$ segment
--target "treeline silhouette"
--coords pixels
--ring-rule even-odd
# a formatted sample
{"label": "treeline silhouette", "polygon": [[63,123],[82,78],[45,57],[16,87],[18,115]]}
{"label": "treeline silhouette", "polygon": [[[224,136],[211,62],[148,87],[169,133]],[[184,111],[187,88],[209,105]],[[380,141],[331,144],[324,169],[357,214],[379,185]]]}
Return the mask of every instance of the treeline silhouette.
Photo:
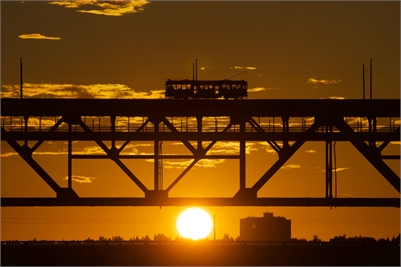
{"label": "treeline silhouette", "polygon": [[[80,240],[72,239],[71,241],[127,241],[178,241],[187,240],[189,239],[178,236],[174,239],[163,234],[159,232],[159,234],[154,235],[152,239],[147,235],[141,237],[137,236],[126,239],[120,236],[115,236],[109,237],[101,236],[97,239],[88,238],[84,240]],[[358,243],[365,242],[380,242],[384,243],[387,242],[396,243],[400,244],[400,234],[394,238],[394,236],[390,239],[389,237],[376,239],[372,237],[362,236],[347,237],[344,233],[343,235],[336,236],[330,239],[328,242],[358,242]],[[309,240],[302,238],[292,238],[290,242],[326,242],[328,241],[322,241],[317,235],[313,235],[313,239]],[[222,238],[215,240],[220,241],[253,241],[251,240],[242,240],[238,235],[234,240],[234,238],[225,233]],[[36,238],[27,241],[56,241],[54,240],[43,240],[45,239],[38,240]],[[18,240],[7,240],[5,241],[12,242],[18,242]],[[199,239],[202,240],[210,240],[209,238]],[[279,239],[275,241],[280,241]]]}
{"label": "treeline silhouette", "polygon": [[193,242],[177,236],[175,240],[162,234],[152,236],[132,237],[127,240],[120,236],[114,236],[110,237],[100,236],[97,240],[89,238],[85,240],[65,240],[68,242],[62,242],[51,240],[32,240],[28,242],[14,241],[21,244],[13,245],[14,242],[3,241],[1,248],[1,264],[5,266],[11,265],[16,266],[108,266],[307,266],[400,266],[400,234],[396,237],[376,239],[362,236],[348,237],[344,235],[336,236],[327,241],[323,241],[316,235],[310,240],[293,238],[290,242],[254,242],[250,240],[241,241],[238,237],[237,242],[227,234],[215,242],[209,239],[199,242]]}

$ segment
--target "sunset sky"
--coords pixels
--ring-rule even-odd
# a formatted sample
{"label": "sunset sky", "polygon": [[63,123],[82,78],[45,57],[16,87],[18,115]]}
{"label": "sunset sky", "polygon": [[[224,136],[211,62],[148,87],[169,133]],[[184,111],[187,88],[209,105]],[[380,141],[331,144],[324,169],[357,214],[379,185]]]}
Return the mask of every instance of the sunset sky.
{"label": "sunset sky", "polygon": [[[249,98],[280,99],[362,99],[362,64],[365,64],[366,96],[369,96],[369,61],[373,58],[373,99],[400,99],[400,2],[337,2],[207,1],[149,2],[145,0],[108,2],[83,0],[73,2],[1,1],[1,97],[19,97],[19,59],[23,58],[24,98],[163,98],[165,79],[192,79],[192,63],[198,60],[198,79],[225,79],[238,74],[235,78],[248,80]],[[67,208],[1,208],[1,239],[79,239],[118,236],[127,238],[161,233],[176,238],[175,220],[185,207]],[[400,231],[400,210],[396,208],[343,208],[203,207],[212,215],[216,215],[218,239],[226,233],[235,238],[239,235],[239,219],[249,216],[261,216],[265,210],[292,220],[292,237],[312,239],[315,234],[325,241],[336,235],[384,237],[398,235]],[[323,142],[307,142],[259,192],[259,197],[324,197],[325,146]],[[338,197],[396,197],[401,196],[349,142],[337,142]],[[81,197],[116,197],[141,196],[141,192],[111,160],[73,160],[74,188]],[[172,190],[170,196],[232,197],[238,189],[239,160],[200,161]],[[29,166],[2,140],[1,145],[1,197],[50,197],[56,195]],[[45,142],[33,156],[61,187],[66,187],[67,163],[66,142]],[[265,143],[247,142],[247,186],[252,186],[278,158]],[[125,160],[126,165],[149,187],[153,185],[153,163],[143,160]],[[182,162],[165,162],[165,184],[171,183],[183,169]],[[94,142],[74,142],[74,152],[96,153],[99,148]],[[151,153],[151,143],[131,142],[127,149],[133,153]],[[236,154],[238,144],[218,142],[214,153]],[[393,142],[384,150],[384,154],[400,154],[400,142]],[[175,142],[164,144],[164,151],[179,153],[181,149]],[[387,161],[387,164],[400,176],[399,160]],[[394,118],[396,126],[400,124],[399,118]]]}

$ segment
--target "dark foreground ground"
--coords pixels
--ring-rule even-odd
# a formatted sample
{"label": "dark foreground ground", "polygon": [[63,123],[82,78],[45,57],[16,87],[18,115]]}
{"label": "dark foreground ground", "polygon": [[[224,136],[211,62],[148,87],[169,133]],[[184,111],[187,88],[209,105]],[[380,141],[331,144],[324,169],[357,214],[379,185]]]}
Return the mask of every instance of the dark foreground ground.
{"label": "dark foreground ground", "polygon": [[66,243],[64,244],[8,245],[2,244],[1,249],[1,265],[35,265],[39,266],[54,265],[98,265],[114,266],[123,265],[235,265],[295,265],[299,266],[308,265],[331,266],[335,265],[392,266],[400,266],[400,246],[371,244],[337,245],[317,244],[309,245],[269,244],[230,242],[189,243],[181,242],[144,242],[134,243],[130,242],[113,244],[85,244],[78,242],[74,245]]}

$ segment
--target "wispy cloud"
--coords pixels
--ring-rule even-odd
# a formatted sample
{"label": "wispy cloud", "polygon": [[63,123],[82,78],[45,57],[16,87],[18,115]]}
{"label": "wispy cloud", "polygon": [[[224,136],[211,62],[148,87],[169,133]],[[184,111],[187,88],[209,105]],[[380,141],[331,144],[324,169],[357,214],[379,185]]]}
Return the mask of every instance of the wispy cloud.
{"label": "wispy cloud", "polygon": [[[63,150],[53,151],[36,151],[35,150],[34,155],[65,155],[67,154],[67,150],[65,149],[61,149]],[[5,158],[13,156],[18,156],[18,153],[16,152],[5,152],[0,154],[0,157],[4,157]]]}
{"label": "wispy cloud", "polygon": [[259,92],[271,90],[275,90],[279,88],[272,88],[274,87],[269,88],[261,87],[254,87],[256,88],[252,88],[248,89],[248,93]]}
{"label": "wispy cloud", "polygon": [[15,152],[2,152],[0,155],[0,157],[7,158],[7,157],[16,156],[19,154]]}
{"label": "wispy cloud", "polygon": [[[147,99],[164,98],[164,90],[153,90],[149,92],[137,92],[125,85],[121,84],[99,84],[85,85],[63,84],[53,84],[43,83],[39,84],[31,83],[24,83],[24,97],[31,98],[136,98]],[[0,96],[6,98],[19,97],[20,85],[2,85]]]}
{"label": "wispy cloud", "polygon": [[235,67],[230,67],[230,69],[241,69],[252,70],[256,70],[256,67],[244,66],[246,67],[240,66],[233,66]]}
{"label": "wispy cloud", "polygon": [[32,39],[49,40],[61,40],[61,38],[59,37],[55,37],[45,36],[41,34],[37,33],[34,33],[30,34],[23,34],[19,35],[19,38],[24,39]]}
{"label": "wispy cloud", "polygon": [[151,2],[144,0],[122,0],[106,1],[108,2],[97,0],[77,0],[75,1],[53,1],[48,3],[50,4],[62,6],[66,8],[71,8],[78,9],[76,12],[93,14],[97,15],[116,16],[122,16],[127,14],[136,13],[144,10],[143,7]]}
{"label": "wispy cloud", "polygon": [[300,165],[292,164],[288,164],[284,166],[279,169],[287,170],[294,169],[298,169],[302,167]]}
{"label": "wispy cloud", "polygon": [[[92,183],[92,181],[97,180],[95,177],[91,177],[75,175],[72,175],[72,180],[79,183]],[[68,177],[66,176],[62,179],[64,180],[68,180]]]}
{"label": "wispy cloud", "polygon": [[263,150],[267,153],[271,154],[275,154],[277,152],[266,142],[257,142],[256,144],[259,146],[261,146]]}
{"label": "wispy cloud", "polygon": [[212,67],[208,66],[204,66],[199,68],[202,70],[210,69]]}
{"label": "wispy cloud", "polygon": [[[39,156],[51,156],[66,155],[68,150],[67,149],[67,142],[60,142],[48,141],[47,143],[48,147],[44,144],[37,150],[32,155]],[[82,145],[78,145],[79,141],[74,141],[75,146],[74,147],[74,155],[106,155],[106,152],[100,147],[96,145],[94,146]],[[141,144],[128,144],[121,153],[121,155],[142,155],[147,154],[142,151],[138,151],[145,147],[154,146],[151,144],[143,143]],[[18,153],[11,149],[5,149],[3,147],[1,152],[0,157],[7,158],[13,156],[18,156]]]}
{"label": "wispy cloud", "polygon": [[316,83],[314,84],[318,83],[327,84],[325,85],[330,84],[335,84],[340,83],[343,81],[339,79],[336,79],[331,80],[323,79],[319,80],[314,78],[309,78],[307,81],[307,83]]}
{"label": "wispy cloud", "polygon": [[[336,171],[338,172],[350,169],[347,167],[340,167],[336,169],[333,168],[333,171],[337,170]],[[326,172],[326,170],[317,170],[314,172]]]}
{"label": "wispy cloud", "polygon": [[329,99],[344,100],[345,98],[346,97],[335,96],[332,96],[328,97],[323,97],[319,99]]}
{"label": "wispy cloud", "polygon": [[399,141],[391,141],[390,144],[397,145],[401,145],[401,142]]}
{"label": "wispy cloud", "polygon": [[342,195],[348,197],[356,197],[356,196],[344,193],[339,193]]}
{"label": "wispy cloud", "polygon": [[[182,169],[186,168],[191,164],[193,160],[179,160],[175,161],[171,160],[163,160],[163,167],[167,169]],[[195,164],[193,168],[194,169],[198,167],[205,168],[216,168],[216,165],[224,163],[226,161],[223,159],[202,159]],[[152,159],[147,159],[146,162],[152,163],[155,161]]]}
{"label": "wispy cloud", "polygon": [[317,151],[312,149],[310,150],[305,150],[306,153],[316,153]]}

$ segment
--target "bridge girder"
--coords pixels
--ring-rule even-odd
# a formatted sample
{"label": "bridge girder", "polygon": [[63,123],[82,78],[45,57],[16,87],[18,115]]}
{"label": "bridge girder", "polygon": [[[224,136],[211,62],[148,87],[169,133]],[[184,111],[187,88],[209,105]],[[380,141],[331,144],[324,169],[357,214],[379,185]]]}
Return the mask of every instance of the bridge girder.
{"label": "bridge girder", "polygon": [[[399,199],[382,199],[374,198],[356,199],[332,197],[332,141],[350,141],[399,193],[400,191],[400,179],[387,165],[382,159],[399,159],[399,155],[382,155],[381,151],[392,141],[400,141],[400,127],[391,123],[391,116],[399,118],[399,100],[329,100],[243,100],[239,101],[201,100],[187,101],[165,100],[103,100],[61,99],[57,100],[41,99],[2,99],[2,114],[1,139],[9,144],[38,174],[56,193],[56,198],[2,198],[2,206],[163,206],[189,205],[196,202],[200,205],[223,206],[377,206],[399,207]],[[306,141],[326,141],[326,198],[258,198],[257,193],[285,163]],[[115,162],[123,171],[141,190],[146,197],[140,198],[80,198],[72,188],[72,159],[109,159]],[[239,176],[239,191],[231,198],[169,198],[168,193],[191,169],[200,159],[220,159],[223,158],[239,159],[240,163]],[[31,156],[45,140],[68,140],[68,188],[61,188]],[[246,188],[245,166],[246,158],[246,141],[266,141],[277,153],[278,159],[252,187]],[[158,174],[160,159],[194,159],[187,167],[164,191]],[[137,176],[126,167],[120,159],[154,159],[154,189],[147,188]],[[104,151],[104,155],[78,155],[72,153],[72,140],[93,141]],[[125,155],[120,152],[132,141],[154,141],[154,153],[149,155]],[[239,155],[206,155],[217,141],[238,141],[240,146]],[[184,155],[160,155],[158,148],[162,141],[180,141],[191,153]],[[222,128],[217,127],[202,125],[202,118],[227,116],[229,119]],[[365,118],[370,122],[367,128],[358,122],[356,127],[348,124],[347,118],[357,116]],[[56,116],[54,124],[47,130],[41,127],[41,116]],[[129,118],[124,129],[116,127],[116,115]],[[377,117],[390,118],[390,123],[387,127],[377,128]],[[144,116],[143,121],[130,128],[129,116]],[[92,120],[92,128],[85,120],[85,116],[99,116],[99,123],[96,128]],[[175,125],[173,116],[186,117],[186,127]],[[100,116],[108,116],[111,124],[101,130]],[[272,116],[272,124],[262,125],[256,118]],[[292,117],[302,118],[302,126],[292,127],[290,121]],[[188,116],[194,121],[195,132],[188,131]],[[20,125],[11,124],[16,116],[22,117]],[[29,118],[39,118],[39,124],[29,124]],[[112,141],[111,149],[105,145],[104,141]],[[126,141],[117,149],[116,141]],[[33,146],[28,147],[28,142],[37,141]],[[204,149],[202,142],[211,141]],[[190,141],[197,141],[197,147],[193,146]],[[282,120],[279,127],[274,120]],[[307,124],[303,116],[310,117]],[[25,141],[22,146],[17,141]],[[8,118],[11,123],[5,123]],[[384,142],[378,146],[379,141]]]}

